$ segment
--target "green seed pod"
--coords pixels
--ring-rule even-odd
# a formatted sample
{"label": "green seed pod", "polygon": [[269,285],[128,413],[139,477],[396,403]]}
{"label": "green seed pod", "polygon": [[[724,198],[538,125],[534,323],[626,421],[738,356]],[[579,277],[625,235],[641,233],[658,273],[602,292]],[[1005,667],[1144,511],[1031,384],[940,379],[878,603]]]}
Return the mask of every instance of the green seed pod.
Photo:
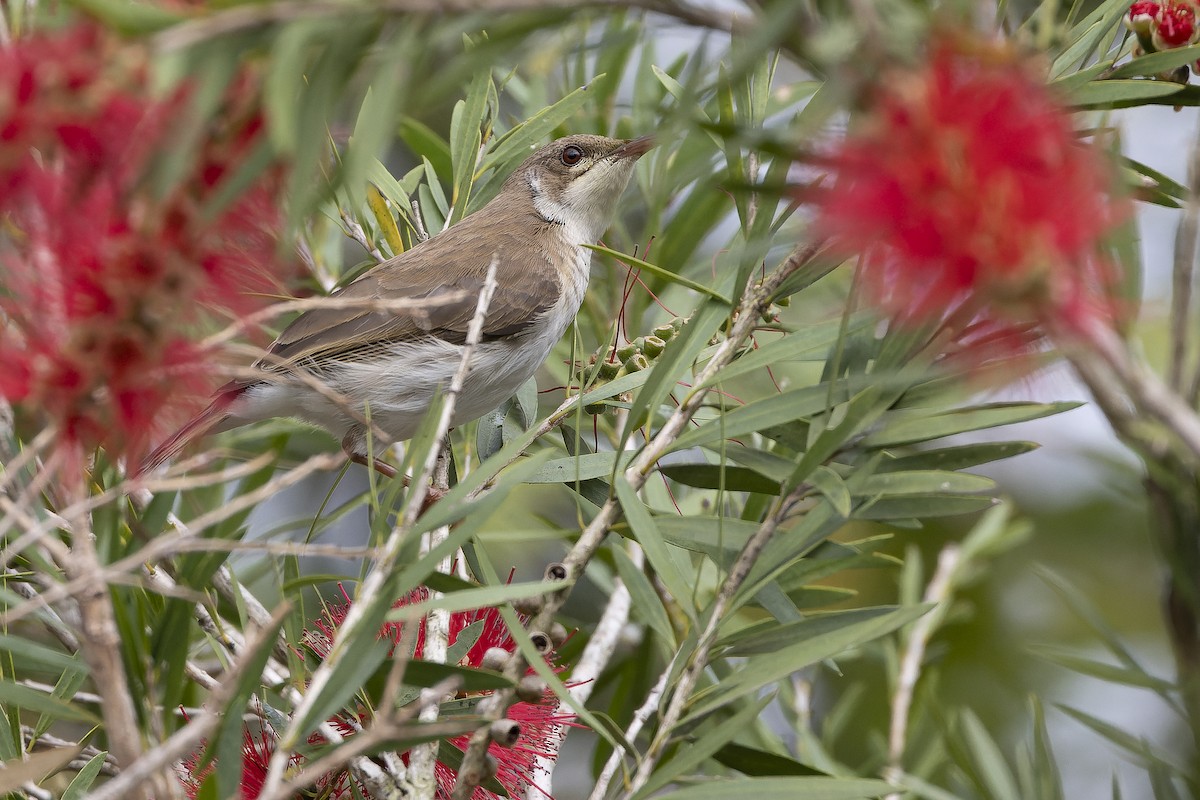
{"label": "green seed pod", "polygon": [[653,335],[657,337],[664,342],[669,341],[674,337],[677,331],[671,324],[657,325],[653,330]]}
{"label": "green seed pod", "polygon": [[637,347],[631,342],[623,345],[617,348],[616,353],[617,359],[622,362],[628,361],[637,351]]}
{"label": "green seed pod", "polygon": [[584,405],[583,410],[584,413],[592,416],[598,416],[602,414],[607,410],[608,406],[602,402],[592,403]]}
{"label": "green seed pod", "polygon": [[606,381],[610,381],[616,377],[621,366],[620,362],[605,360],[599,362],[599,374],[600,378]]}
{"label": "green seed pod", "polygon": [[663,339],[656,335],[651,335],[644,338],[642,350],[645,355],[649,358],[656,358],[663,352],[666,343]]}
{"label": "green seed pod", "polygon": [[627,360],[624,365],[625,370],[630,373],[648,369],[650,366],[650,362],[643,353],[635,353],[632,357]]}

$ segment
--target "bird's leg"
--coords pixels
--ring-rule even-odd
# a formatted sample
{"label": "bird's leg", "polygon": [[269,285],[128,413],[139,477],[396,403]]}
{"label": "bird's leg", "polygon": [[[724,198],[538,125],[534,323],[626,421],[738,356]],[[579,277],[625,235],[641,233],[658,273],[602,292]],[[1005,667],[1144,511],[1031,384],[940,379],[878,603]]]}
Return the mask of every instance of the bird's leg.
{"label": "bird's leg", "polygon": [[[398,476],[398,471],[390,465],[378,459],[368,460],[366,456],[351,452],[348,454],[351,461],[373,469],[382,475],[388,478],[394,478]],[[408,484],[408,479],[406,475],[402,479],[407,486]]]}
{"label": "bird's leg", "polygon": [[[355,445],[359,443],[360,437],[356,429],[352,428],[343,438],[341,445],[343,450],[349,457],[351,461],[373,469],[388,478],[396,478],[399,472],[393,467],[385,462],[378,459],[369,459],[358,451]],[[402,479],[407,487],[408,480],[406,476]]]}

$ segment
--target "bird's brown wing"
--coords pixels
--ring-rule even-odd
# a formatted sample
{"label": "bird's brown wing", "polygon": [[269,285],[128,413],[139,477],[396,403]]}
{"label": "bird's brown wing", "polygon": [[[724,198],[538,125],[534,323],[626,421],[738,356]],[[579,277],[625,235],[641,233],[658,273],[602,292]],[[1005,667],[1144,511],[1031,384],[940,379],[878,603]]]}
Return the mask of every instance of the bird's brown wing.
{"label": "bird's brown wing", "polygon": [[[286,368],[302,361],[313,363],[336,357],[354,358],[356,351],[366,353],[383,344],[431,336],[462,344],[477,306],[479,293],[493,256],[503,261],[509,254],[530,246],[527,239],[512,235],[473,231],[467,220],[411,250],[377,266],[331,296],[346,300],[382,301],[417,300],[416,308],[391,310],[362,307],[317,308],[301,314],[278,337],[259,366],[268,370]],[[501,276],[483,328],[484,339],[513,336],[527,328],[558,299],[558,277],[546,259],[521,257],[520,262],[536,261],[535,269],[501,269]]]}

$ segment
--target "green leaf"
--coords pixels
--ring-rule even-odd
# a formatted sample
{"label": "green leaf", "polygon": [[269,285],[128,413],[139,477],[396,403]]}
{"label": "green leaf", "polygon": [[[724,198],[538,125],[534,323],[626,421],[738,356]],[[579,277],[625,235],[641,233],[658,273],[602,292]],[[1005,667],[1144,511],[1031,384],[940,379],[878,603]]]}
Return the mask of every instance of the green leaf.
{"label": "green leaf", "polygon": [[688,719],[694,719],[809,665],[833,656],[887,634],[919,617],[928,610],[928,606],[915,606],[896,609],[880,615],[854,621],[814,635],[800,641],[784,640],[784,646],[760,657],[750,659],[735,672],[719,683],[701,690],[692,697]]}
{"label": "green leaf", "polygon": [[537,419],[538,409],[538,385],[535,376],[524,383],[513,398],[513,408],[517,415],[523,430],[528,430]]}
{"label": "green leaf", "polygon": [[1115,68],[1108,75],[1108,79],[1115,79],[1167,72],[1179,66],[1188,65],[1200,58],[1200,44],[1186,47],[1178,48],[1145,54]]}
{"label": "green leaf", "polygon": [[957,471],[1012,457],[1036,450],[1040,447],[1039,443],[1024,441],[1010,441],[1006,442],[987,442],[926,450],[891,458],[885,458],[879,464],[877,472],[883,473],[914,470],[936,470]]}
{"label": "green leaf", "polygon": [[915,776],[907,774],[901,774],[893,778],[898,786],[911,790],[921,800],[964,800],[962,796],[947,791]]}
{"label": "green leaf", "polygon": [[846,484],[836,472],[827,466],[822,465],[816,468],[807,478],[807,482],[821,494],[828,501],[839,516],[849,518],[852,511],[852,495]]}
{"label": "green leaf", "polygon": [[1128,0],[1107,0],[1098,7],[1069,31],[1065,39],[1071,43],[1053,62],[1049,74],[1051,78],[1058,78],[1087,59],[1104,38],[1111,35],[1118,22],[1128,9]]}
{"label": "green leaf", "polygon": [[0,651],[10,652],[18,664],[34,666],[60,673],[66,671],[87,673],[88,669],[86,665],[78,656],[67,654],[24,637],[0,633]]}
{"label": "green leaf", "polygon": [[632,608],[656,635],[656,641],[668,651],[666,655],[672,655],[676,643],[675,632],[661,600],[642,569],[635,565],[623,548],[615,546],[612,550],[612,555],[618,574],[631,596]]}
{"label": "green leaf", "polygon": [[476,430],[476,450],[480,459],[485,460],[496,453],[503,446],[503,428],[507,406],[503,406],[483,416],[477,421]]}
{"label": "green leaf", "polygon": [[0,680],[0,701],[12,707],[34,711],[56,719],[80,721],[100,725],[100,719],[93,714],[75,705],[32,688],[5,680]]}
{"label": "green leaf", "polygon": [[68,786],[61,797],[61,800],[83,800],[87,797],[87,793],[94,782],[106,760],[107,751],[102,751],[93,756],[79,771]]}
{"label": "green leaf", "polygon": [[404,115],[400,120],[399,133],[401,138],[413,153],[428,158],[440,179],[446,182],[453,182],[454,178],[453,164],[450,146],[443,138],[421,121]]}
{"label": "green leaf", "polygon": [[1054,704],[1058,709],[1087,727],[1105,739],[1149,764],[1160,763],[1176,774],[1184,775],[1190,771],[1182,764],[1178,763],[1163,750],[1154,747],[1152,743],[1144,738],[1138,737],[1119,727],[1080,710],[1060,704]]}
{"label": "green leaf", "polygon": [[155,33],[184,21],[188,18],[163,6],[128,2],[124,0],[70,0],[69,5],[82,9],[85,13],[102,21],[106,26],[128,35],[143,35]]}
{"label": "green leaf", "polygon": [[1070,410],[1081,406],[1079,402],[1042,403],[998,403],[981,405],[944,412],[895,412],[886,416],[880,430],[867,436],[863,443],[867,447],[885,447],[923,442],[956,434],[1033,420]]}
{"label": "green leaf", "polygon": [[584,244],[586,248],[602,254],[608,255],[627,265],[665,280],[691,289],[728,305],[732,301],[714,289],[631,255],[625,254],[602,245]]}
{"label": "green leaf", "polygon": [[680,570],[656,524],[655,519],[623,474],[614,477],[613,486],[633,536],[642,547],[647,559],[683,612],[694,619],[694,611],[690,599],[693,594],[693,586]]}
{"label": "green leaf", "polygon": [[712,758],[723,765],[749,776],[818,776],[826,774],[819,770],[784,756],[734,743],[724,745]]}
{"label": "green leaf", "polygon": [[1174,685],[1172,681],[1156,677],[1140,669],[1109,664],[1080,656],[1066,651],[1061,648],[1047,645],[1035,645],[1028,648],[1036,655],[1072,671],[1108,682],[1151,689],[1158,693],[1166,695],[1174,691]]}
{"label": "green leaf", "polygon": [[928,610],[928,606],[881,606],[818,614],[783,625],[771,622],[744,629],[720,640],[721,645],[729,648],[725,655],[736,657],[772,653],[794,645],[795,642],[833,633],[851,626],[857,626],[887,618],[886,625],[891,625],[890,619],[897,616],[905,618],[894,626],[898,627],[921,616]]}
{"label": "green leaf", "polygon": [[933,495],[988,492],[995,489],[995,482],[989,478],[972,474],[937,470],[916,470],[912,471],[876,473],[868,477],[861,490],[861,494],[889,496],[920,494]]}
{"label": "green leaf", "polygon": [[725,555],[739,551],[758,528],[758,524],[754,522],[724,517],[679,516],[665,515],[657,520],[658,527],[665,540],[676,546],[708,555],[716,562],[722,563],[726,560]]}
{"label": "green leaf", "polygon": [[404,675],[404,684],[413,687],[429,688],[448,678],[458,676],[462,681],[461,691],[471,692],[492,691],[512,687],[513,683],[500,673],[474,668],[465,667],[450,663],[442,664],[417,659],[413,659],[406,665]]}
{"label": "green leaf", "polygon": [[855,519],[885,521],[902,520],[952,516],[975,513],[993,507],[999,502],[995,497],[988,495],[973,496],[969,495],[937,494],[889,497],[876,500],[855,510],[854,515]]}
{"label": "green leaf", "polygon": [[1177,94],[1183,90],[1183,85],[1168,81],[1136,79],[1094,81],[1068,93],[1067,100],[1074,107],[1092,109],[1110,107],[1117,105],[1162,98]]}
{"label": "green leaf", "polygon": [[547,460],[539,470],[527,478],[526,482],[538,484],[553,483],[570,483],[595,478],[607,478],[613,474],[619,464],[624,465],[633,457],[630,451],[608,452],[582,454],[564,458]]}
{"label": "green leaf", "polygon": [[487,97],[492,86],[490,70],[478,70],[467,89],[466,99],[455,104],[452,114],[450,133],[451,160],[453,168],[452,199],[452,212],[448,224],[453,224],[466,215],[482,138],[481,130],[487,110]]}
{"label": "green leaf", "polygon": [[267,73],[264,80],[263,101],[268,124],[267,128],[272,144],[280,154],[291,154],[296,150],[300,99],[306,84],[304,75],[309,46],[319,36],[329,34],[329,23],[322,20],[299,20],[282,29],[272,45],[270,57],[266,62]]}
{"label": "green leaf", "polygon": [[[780,425],[792,420],[813,415],[826,410],[830,400],[830,392],[827,383],[790,390],[751,402],[723,413],[719,419],[704,422],[680,435],[672,447],[677,451],[720,440],[740,437]],[[865,379],[861,381],[841,381],[834,391],[832,399],[834,403],[844,402],[848,397],[848,392],[858,383],[868,383]]]}
{"label": "green leaf", "polygon": [[[377,635],[390,602],[385,601],[374,604],[357,640],[351,644],[355,649],[354,654],[340,657],[329,679],[315,702],[310,706],[307,715],[294,717],[288,731],[296,736],[295,740],[283,741],[282,745],[293,749],[308,739],[308,735],[318,723],[332,717],[361,688],[366,681],[388,657],[392,647],[391,640],[380,640]],[[237,717],[240,723],[240,715],[230,715]]]}
{"label": "green leaf", "polygon": [[808,777],[768,777],[764,778],[739,778],[711,781],[659,795],[657,800],[727,800],[741,796],[752,797],[756,800],[867,800],[879,797],[889,792],[892,787],[884,781],[852,778]]}
{"label": "green leaf", "polygon": [[479,166],[479,175],[491,169],[491,175],[477,182],[469,211],[474,211],[493,197],[499,185],[507,176],[507,169],[515,160],[522,160],[563,122],[591,100],[590,90],[604,75],[598,73],[591,83],[575,90],[558,101],[542,109],[497,139]]}
{"label": "green leaf", "polygon": [[[782,362],[823,360],[826,349],[836,342],[841,334],[842,322],[840,318],[790,332],[783,337],[742,353],[736,360],[724,367],[703,386],[710,386],[756,370],[776,366]],[[864,329],[875,320],[872,314],[855,314],[849,322],[849,329],[854,330]]]}
{"label": "green leaf", "polygon": [[670,479],[687,486],[705,489],[722,489],[726,491],[742,491],[773,495],[778,494],[780,485],[778,481],[770,479],[751,469],[721,464],[664,464],[659,467],[660,473]]}
{"label": "green leaf", "polygon": [[1000,800],[1022,800],[1015,780],[999,746],[991,737],[983,724],[975,714],[968,709],[963,709],[960,719],[963,730],[965,744],[971,755],[975,773],[982,787],[986,789],[988,796]]}

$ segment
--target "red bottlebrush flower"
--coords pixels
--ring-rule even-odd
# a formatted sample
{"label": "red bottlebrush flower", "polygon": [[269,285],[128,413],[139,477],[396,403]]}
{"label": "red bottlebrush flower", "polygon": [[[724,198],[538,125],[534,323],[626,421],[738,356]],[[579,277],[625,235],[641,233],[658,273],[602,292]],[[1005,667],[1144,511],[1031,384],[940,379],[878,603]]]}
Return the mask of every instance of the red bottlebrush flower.
{"label": "red bottlebrush flower", "polygon": [[55,421],[62,442],[76,449],[102,445],[112,457],[136,459],[156,432],[208,396],[214,355],[198,346],[191,335],[204,310],[239,316],[260,303],[254,296],[279,291],[276,241],[283,219],[273,200],[282,174],[279,167],[271,168],[221,212],[210,216],[205,206],[220,191],[219,178],[238,171],[260,139],[262,120],[252,82],[234,82],[218,125],[202,132],[194,161],[167,195],[153,195],[145,178],[187,114],[187,87],[161,98],[151,91],[147,53],[88,24],[56,34],[31,37],[0,50],[0,218],[5,222],[0,235],[0,311],[7,323],[0,332],[1,395]]}
{"label": "red bottlebrush flower", "polygon": [[[507,791],[509,798],[523,797],[534,778],[533,772],[539,757],[555,755],[549,744],[559,726],[573,723],[574,716],[559,714],[556,697],[548,689],[539,703],[517,702],[508,709],[508,717],[519,723],[521,728],[520,740],[514,747],[506,748],[494,743],[488,748],[498,767],[495,779]],[[450,614],[448,642],[452,646],[465,629],[477,623],[482,623],[478,637],[459,663],[463,666],[480,667],[485,653],[494,647],[513,652],[515,645],[498,610],[493,607]],[[330,606],[314,624],[315,630],[305,631],[305,642],[319,657],[327,655],[337,630],[349,611],[350,599],[342,590],[347,603]],[[436,766],[437,800],[449,800],[457,775],[454,767],[439,762]],[[379,637],[399,644],[402,634],[402,624],[389,622],[382,627]],[[396,602],[396,608],[421,602],[429,597],[428,590],[422,587]],[[422,658],[425,642],[425,621],[422,617],[418,624],[415,658]],[[448,744],[462,751],[467,749],[470,736],[463,735],[448,739]],[[472,800],[498,800],[497,794],[477,787]]]}
{"label": "red bottlebrush flower", "polygon": [[[517,702],[509,708],[508,717],[520,725],[520,738],[515,746],[507,748],[493,742],[488,751],[498,765],[495,779],[505,790],[510,798],[523,797],[533,781],[539,758],[554,756],[552,743],[559,726],[574,724],[572,715],[559,714],[556,696],[547,689],[540,702]],[[497,647],[512,653],[515,645],[501,616],[495,607],[451,613],[448,641],[452,646],[469,626],[480,624],[477,638],[459,664],[479,668],[487,651]],[[247,729],[245,736],[240,794],[244,800],[253,800],[260,795],[274,747],[274,736],[264,724],[255,733]],[[319,657],[327,657],[338,628],[346,618],[351,601],[343,589],[346,603],[329,606],[304,635],[305,644]],[[366,788],[353,781],[345,769],[322,776],[317,786],[319,796],[338,800],[354,796],[370,798]],[[180,777],[190,797],[196,796],[213,765],[199,766],[200,757],[198,753],[181,764]],[[455,767],[439,762],[435,766],[438,800],[449,800],[457,775]],[[402,624],[388,622],[381,627],[379,637],[399,644],[402,634]],[[422,587],[396,602],[395,607],[419,603],[428,598],[428,590]],[[425,642],[425,622],[423,618],[418,624],[415,658],[422,658]],[[347,725],[341,717],[329,721],[343,736],[354,736],[357,726]],[[462,735],[447,740],[448,744],[463,752],[468,748],[470,736]],[[497,794],[481,787],[472,794],[473,800],[500,800]],[[292,755],[292,767],[304,767],[304,757]],[[310,744],[322,744],[322,739],[318,733],[310,740]]]}
{"label": "red bottlebrush flower", "polygon": [[958,331],[969,325],[999,333],[1007,326],[1021,326],[1051,314],[1067,320],[1110,312],[1110,279],[1097,256],[1098,243],[1125,213],[1124,204],[1113,199],[1110,172],[1101,154],[1076,138],[1069,115],[1039,81],[1010,54],[942,45],[921,68],[890,75],[862,122],[826,160],[836,179],[819,198],[815,229],[843,254],[859,254],[865,285],[890,312],[903,321],[952,321]]}
{"label": "red bottlebrush flower", "polygon": [[[265,784],[270,760],[275,748],[275,736],[264,723],[254,729],[247,727],[243,733],[242,771],[239,783],[239,797],[243,800],[254,800],[259,797]],[[197,798],[204,782],[216,767],[212,761],[200,767],[203,748],[180,764],[178,773],[188,798]],[[317,796],[331,800],[341,800],[353,797],[348,774],[344,772],[329,776],[318,784]],[[298,769],[303,765],[303,757],[294,754],[290,760],[291,767]]]}

